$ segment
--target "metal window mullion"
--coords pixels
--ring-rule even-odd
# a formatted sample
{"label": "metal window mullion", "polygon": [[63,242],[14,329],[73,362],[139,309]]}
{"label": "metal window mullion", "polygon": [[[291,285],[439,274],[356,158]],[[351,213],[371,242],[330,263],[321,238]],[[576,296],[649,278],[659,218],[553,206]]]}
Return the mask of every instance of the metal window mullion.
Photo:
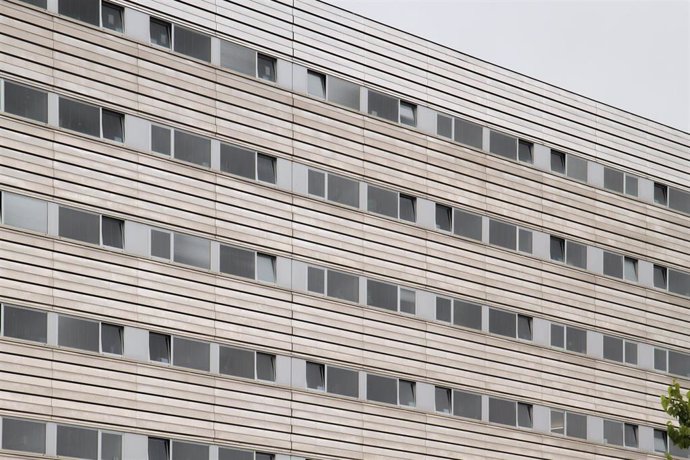
{"label": "metal window mullion", "polygon": [[102,431],[98,429],[97,451],[97,458],[100,459],[102,458]]}
{"label": "metal window mullion", "polygon": [[103,354],[102,343],[102,326],[103,324],[100,320],[98,323],[98,332],[99,330],[98,339],[99,343],[98,344],[99,353],[102,354]]}
{"label": "metal window mullion", "polygon": [[328,392],[328,384],[327,386],[328,378],[328,367],[326,364],[322,364],[324,371],[324,392]]}
{"label": "metal window mullion", "polygon": [[[170,351],[169,362],[167,363],[169,366],[173,366],[174,346],[174,339],[173,335],[168,335],[170,344]],[[169,444],[172,445],[172,443]]]}
{"label": "metal window mullion", "polygon": [[257,353],[256,351],[252,351],[253,355],[254,373],[253,379],[256,380],[258,380],[258,358]]}
{"label": "metal window mullion", "polygon": [[0,79],[0,112],[4,112],[5,101],[4,84],[4,79]]}
{"label": "metal window mullion", "polygon": [[258,65],[259,67],[258,57],[259,53],[257,51],[253,50],[252,50],[255,56],[255,73],[254,77],[257,78],[259,78],[259,70]]}
{"label": "metal window mullion", "polygon": [[103,28],[102,13],[102,1],[99,1],[99,9],[98,18],[99,28]]}
{"label": "metal window mullion", "polygon": [[103,108],[99,106],[98,108],[99,110],[99,137],[102,138],[103,138]]}
{"label": "metal window mullion", "polygon": [[5,320],[4,316],[5,312],[5,306],[4,304],[0,304],[0,337],[4,336],[4,332]]}
{"label": "metal window mullion", "polygon": [[323,293],[326,297],[328,294],[328,275],[327,277],[328,270],[324,269],[322,269],[322,271],[324,275],[324,291]]}
{"label": "metal window mullion", "polygon": [[400,405],[400,379],[395,379],[396,381],[396,391],[397,399],[396,397],[397,405]]}

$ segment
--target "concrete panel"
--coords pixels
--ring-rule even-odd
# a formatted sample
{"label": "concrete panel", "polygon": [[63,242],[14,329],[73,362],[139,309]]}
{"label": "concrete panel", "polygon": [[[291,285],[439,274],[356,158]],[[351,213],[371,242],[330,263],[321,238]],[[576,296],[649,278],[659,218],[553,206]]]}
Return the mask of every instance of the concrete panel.
{"label": "concrete panel", "polygon": [[58,314],[53,312],[47,312],[47,345],[57,346],[58,342]]}
{"label": "concrete panel", "polygon": [[546,347],[550,346],[550,322],[541,318],[536,318],[536,316],[533,320],[533,343],[536,345],[546,346]]}
{"label": "concrete panel", "polygon": [[360,112],[365,113],[365,115],[368,111],[368,92],[367,88],[363,87],[360,87]]}
{"label": "concrete panel", "polygon": [[210,270],[216,272],[220,272],[220,243],[216,241],[210,241]]}
{"label": "concrete panel", "polygon": [[211,63],[215,65],[220,66],[220,39],[216,37],[211,37]]}
{"label": "concrete panel", "polygon": [[541,170],[546,171],[550,171],[550,157],[551,149],[543,145],[534,143],[533,152],[534,167]]}
{"label": "concrete panel", "polygon": [[590,246],[587,246],[587,270],[599,274],[603,274],[603,251],[602,249]]}
{"label": "concrete panel", "polygon": [[489,307],[485,305],[482,305],[482,331],[488,333],[489,329]]}
{"label": "concrete panel", "polygon": [[533,231],[533,255],[538,258],[544,260],[550,260],[550,235],[542,232],[537,231]]}
{"label": "concrete panel", "polygon": [[487,216],[482,216],[482,243],[487,244],[489,244],[490,238],[490,220]]}
{"label": "concrete panel", "polygon": [[134,40],[146,43],[150,43],[150,19],[149,15],[131,8],[125,8],[124,23],[125,35]]}
{"label": "concrete panel", "polygon": [[604,167],[600,164],[590,161],[588,163],[588,184],[600,188],[604,188]]}
{"label": "concrete panel", "polygon": [[490,129],[486,127],[482,127],[482,150],[488,152],[490,151]]}
{"label": "concrete panel", "polygon": [[47,205],[47,235],[57,237],[59,233],[59,207],[57,204],[49,202]]}
{"label": "concrete panel", "polygon": [[277,59],[276,68],[276,81],[277,85],[289,91],[293,91],[293,75],[292,62],[281,59]]}
{"label": "concrete panel", "polygon": [[603,334],[595,331],[590,331],[586,331],[587,337],[586,336],[587,344],[587,355],[592,357],[596,359],[603,359]]}
{"label": "concrete panel", "polygon": [[281,158],[276,158],[276,185],[279,189],[284,190],[288,192],[292,192],[292,173],[292,162],[288,160]]}
{"label": "concrete panel", "polygon": [[654,370],[654,346],[647,344],[642,343],[638,343],[638,351],[637,349],[638,357],[638,366],[644,369]]}
{"label": "concrete panel", "polygon": [[643,260],[638,260],[638,280],[639,284],[643,286],[652,288],[654,287],[653,278],[653,263]]}
{"label": "concrete panel", "polygon": [[640,425],[638,429],[638,445],[640,450],[651,452],[654,452],[654,429],[651,427]]}
{"label": "concrete panel", "polygon": [[436,135],[436,119],[437,115],[436,111],[424,106],[419,105],[417,108],[417,128],[424,132],[432,135]]}
{"label": "concrete panel", "polygon": [[436,314],[436,296],[432,293],[425,291],[417,291],[416,298],[416,316],[426,320],[435,320]]}
{"label": "concrete panel", "polygon": [[141,256],[148,257],[149,255],[150,227],[146,225],[137,222],[127,221],[124,230],[125,235],[124,240],[124,248],[125,252]]}
{"label": "concrete panel", "polygon": [[129,433],[123,433],[122,454],[122,459],[148,459],[148,436]]}
{"label": "concrete panel", "polygon": [[364,371],[359,371],[358,375],[359,379],[359,399],[366,400],[367,398],[367,373]]}
{"label": "concrete panel", "polygon": [[219,171],[220,169],[220,158],[221,142],[216,139],[210,139],[211,155],[211,159],[210,168]]}
{"label": "concrete panel", "polygon": [[308,69],[306,67],[293,63],[292,68],[292,91],[299,94],[307,94],[307,73]]}
{"label": "concrete panel", "polygon": [[48,125],[57,127],[59,124],[59,108],[58,110],[59,102],[59,98],[57,94],[53,93],[48,93],[47,101],[48,115],[47,119]]}
{"label": "concrete panel", "polygon": [[533,430],[544,433],[550,433],[550,408],[543,406],[537,405],[533,405]]}
{"label": "concrete panel", "polygon": [[305,165],[293,162],[292,165],[292,182],[293,186],[292,189],[293,193],[296,193],[306,195],[308,194],[308,169]]}
{"label": "concrete panel", "polygon": [[359,278],[358,276],[359,284],[359,303],[363,305],[366,305],[367,301],[367,281],[366,277],[362,276],[360,276]]}
{"label": "concrete panel", "polygon": [[603,434],[603,419],[599,417],[591,416],[587,415],[587,440],[591,442],[603,443],[604,439]]}
{"label": "concrete panel", "polygon": [[210,342],[210,373],[219,373],[219,343]]}
{"label": "concrete panel", "polygon": [[129,148],[145,151],[151,151],[151,146],[150,137],[151,123],[147,120],[129,114],[125,114],[125,146]]}
{"label": "concrete panel", "polygon": [[638,178],[638,195],[639,199],[650,204],[654,204],[654,181],[648,179],[642,178]]}
{"label": "concrete panel", "polygon": [[292,384],[292,358],[288,356],[280,355],[276,355],[276,378],[275,383],[277,384],[289,386]]}
{"label": "concrete panel", "polygon": [[482,417],[482,421],[487,422],[489,422],[489,396],[485,395],[482,395],[481,397]]}
{"label": "concrete panel", "polygon": [[292,260],[291,274],[292,278],[292,289],[296,291],[307,292],[307,264],[300,261]]}
{"label": "concrete panel", "polygon": [[46,423],[46,442],[45,451],[47,456],[53,456],[57,455],[56,451],[57,443],[57,423]]}
{"label": "concrete panel", "polygon": [[126,326],[124,328],[124,345],[123,356],[127,358],[133,359],[145,362],[149,360],[149,349],[148,338],[149,332],[143,329]]}
{"label": "concrete panel", "polygon": [[290,259],[280,256],[276,256],[276,282],[278,286],[288,289],[292,289],[292,264]]}
{"label": "concrete panel", "polygon": [[417,198],[417,224],[425,228],[432,230],[436,230],[435,215],[435,203],[429,200],[422,198]]}
{"label": "concrete panel", "polygon": [[302,389],[307,388],[306,375],[306,361],[302,359],[293,357],[291,359],[291,383],[293,388]]}
{"label": "concrete panel", "polygon": [[359,209],[366,211],[368,207],[368,202],[367,204],[368,198],[368,190],[367,183],[363,182],[359,182]]}
{"label": "concrete panel", "polygon": [[416,398],[416,406],[419,410],[431,412],[435,412],[435,389],[434,385],[422,382],[416,382],[416,389],[417,393]]}

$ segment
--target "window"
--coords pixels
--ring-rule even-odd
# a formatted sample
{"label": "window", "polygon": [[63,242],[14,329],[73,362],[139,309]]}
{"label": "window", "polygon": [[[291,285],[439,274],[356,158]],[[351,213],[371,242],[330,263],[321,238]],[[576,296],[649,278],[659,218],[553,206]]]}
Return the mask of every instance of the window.
{"label": "window", "polygon": [[359,302],[359,277],[336,271],[328,270],[327,275],[327,296],[355,302]]}
{"label": "window", "polygon": [[397,298],[398,291],[398,287],[394,285],[369,279],[367,281],[367,305],[384,308],[390,310],[397,311],[398,296]]}
{"label": "window", "polygon": [[500,335],[511,337],[516,337],[516,314],[490,308],[489,311],[489,332]]}
{"label": "window", "polygon": [[654,348],[654,369],[660,371],[667,372],[668,367],[667,362],[667,351],[662,349]]}
{"label": "window", "polygon": [[170,336],[168,335],[151,332],[149,334],[149,358],[151,361],[165,363],[170,363]]}
{"label": "window", "polygon": [[517,416],[518,426],[525,428],[533,428],[533,416],[532,414],[533,408],[531,404],[517,403]]}
{"label": "window", "polygon": [[665,185],[654,182],[654,202],[665,207],[668,203],[668,189]]}
{"label": "window", "polygon": [[45,454],[46,440],[46,427],[45,423],[14,419],[3,417],[2,422],[2,449]]}
{"label": "window", "polygon": [[177,159],[206,167],[210,167],[211,155],[211,143],[210,139],[202,137],[181,131],[175,129],[174,134],[174,157]]}
{"label": "window", "polygon": [[519,140],[518,145],[518,159],[520,162],[532,164],[533,162],[533,143],[523,140]]}
{"label": "window", "polygon": [[662,289],[667,289],[667,269],[664,267],[655,264],[653,267],[653,277],[654,287]]}
{"label": "window", "polygon": [[166,155],[170,155],[171,151],[172,141],[171,142],[172,131],[167,128],[155,125],[151,125],[151,149],[152,151]]}
{"label": "window", "polygon": [[435,386],[435,410],[438,412],[450,414],[452,409],[451,398],[451,389]]}
{"label": "window", "polygon": [[57,455],[71,457],[96,460],[98,457],[98,431],[96,430],[81,428],[71,426],[57,425]]}
{"label": "window", "polygon": [[2,203],[2,216],[4,224],[25,229],[43,233],[47,233],[47,203],[44,201],[11,193],[5,192],[2,195],[4,199]]}
{"label": "window", "polygon": [[220,170],[251,179],[256,179],[256,152],[235,146],[226,144],[221,144]]}
{"label": "window", "polygon": [[437,134],[444,137],[449,138],[453,138],[453,119],[450,117],[441,114],[437,114]]}
{"label": "window", "polygon": [[182,54],[208,62],[211,60],[211,37],[206,35],[178,25],[175,25],[174,42],[174,50]]}
{"label": "window", "polygon": [[366,394],[368,400],[392,404],[398,404],[397,385],[397,379],[370,374],[367,374],[367,390]]}
{"label": "window", "polygon": [[685,192],[674,188],[668,188],[668,206],[673,209],[686,213],[690,213],[690,193]]}
{"label": "window", "polygon": [[480,305],[458,300],[454,300],[453,317],[453,323],[457,325],[468,327],[473,329],[482,330],[482,308]]}
{"label": "window", "polygon": [[327,187],[329,200],[342,204],[358,208],[359,206],[359,182],[333,174],[329,174]]}
{"label": "window", "polygon": [[101,323],[101,352],[106,353],[122,355],[123,351],[123,326]]}
{"label": "window", "polygon": [[441,321],[448,322],[452,322],[451,311],[452,313],[451,306],[451,300],[446,298],[436,297],[436,319]]}
{"label": "window", "polygon": [[166,48],[170,48],[172,40],[171,41],[172,27],[169,22],[158,19],[151,17],[150,20],[150,40],[152,44]]}
{"label": "window", "polygon": [[638,281],[638,277],[637,266],[638,260],[628,257],[624,257],[624,279],[631,281],[636,282]]}
{"label": "window", "polygon": [[436,204],[435,213],[436,229],[446,231],[451,231],[452,227],[451,208],[440,204]]}
{"label": "window", "polygon": [[489,421],[495,423],[507,425],[516,426],[517,423],[516,402],[490,397],[489,400]]}
{"label": "window", "polygon": [[637,365],[637,344],[632,342],[626,341],[624,349],[625,349],[625,362],[632,365]]}
{"label": "window", "polygon": [[308,194],[318,196],[324,198],[325,196],[325,173],[309,169],[308,172]]}
{"label": "window", "polygon": [[556,261],[561,262],[565,261],[565,240],[562,238],[554,236],[550,236],[550,259]]}
{"label": "window", "polygon": [[157,257],[169,260],[171,255],[171,234],[167,232],[151,229],[151,255]]}
{"label": "window", "polygon": [[620,193],[624,193],[624,173],[619,171],[614,170],[609,168],[604,167],[604,188],[616,192]]}
{"label": "window", "polygon": [[34,89],[5,80],[4,83],[4,111],[11,114],[30,119],[47,124],[48,118],[48,96],[46,92]]}
{"label": "window", "polygon": [[264,80],[274,82],[276,81],[276,60],[275,58],[258,53],[257,56],[257,77]]}
{"label": "window", "polygon": [[517,243],[517,230],[516,226],[494,220],[490,220],[489,226],[490,224],[489,240],[490,244],[495,245],[509,249],[515,250]]}
{"label": "window", "polygon": [[210,371],[210,344],[206,343],[178,337],[173,337],[173,365],[183,367],[205,371]]}
{"label": "window", "polygon": [[674,293],[686,296],[690,296],[690,275],[674,270],[668,270],[668,290]]}
{"label": "window", "polygon": [[607,359],[619,362],[623,362],[623,357],[624,351],[623,344],[623,340],[618,338],[608,336],[604,336],[603,341],[603,355],[605,359]]}
{"label": "window", "polygon": [[416,314],[416,295],[415,291],[407,289],[400,288],[400,304],[399,308],[400,312],[411,314]]}
{"label": "window", "polygon": [[510,159],[516,160],[517,150],[517,138],[494,131],[490,131],[490,152]]}
{"label": "window", "polygon": [[670,350],[668,353],[668,372],[674,374],[686,377],[690,377],[690,355],[688,355]]}
{"label": "window", "polygon": [[550,412],[550,429],[552,434],[558,434],[565,435],[565,414],[563,411],[553,410],[553,408]]}
{"label": "window", "polygon": [[552,324],[550,330],[550,338],[551,346],[559,348],[564,348],[565,342],[565,331],[563,326],[559,325]]}
{"label": "window", "polygon": [[249,350],[239,349],[229,347],[221,346],[219,353],[219,369],[220,373],[230,375],[253,379],[255,378],[255,352]]}
{"label": "window", "polygon": [[[248,451],[232,449],[224,448],[219,448],[219,453],[218,460],[255,460],[254,455],[256,454],[252,451]],[[257,454],[257,460],[259,459],[258,455],[262,454]]]}
{"label": "window", "polygon": [[587,168],[588,168],[586,160],[571,155],[567,155],[566,164],[567,176],[582,182],[587,182],[588,172]]}
{"label": "window", "polygon": [[97,26],[100,25],[100,1],[90,1],[86,2],[79,0],[58,0],[58,14],[66,16],[81,21]]}
{"label": "window", "polygon": [[204,459],[209,459],[209,446],[200,444],[177,441],[172,441],[172,460]]}
{"label": "window", "polygon": [[368,188],[367,197],[368,211],[396,218],[398,217],[398,209],[399,205],[398,200],[398,193],[369,185]]}
{"label": "window", "polygon": [[102,137],[120,143],[124,142],[124,115],[120,113],[105,109],[102,109]]}
{"label": "window", "polygon": [[58,345],[67,347],[74,348],[96,352],[100,352],[100,340],[99,333],[100,323],[93,321],[89,321],[62,315],[58,319]]}
{"label": "window", "polygon": [[47,8],[47,0],[20,0],[28,4],[36,6],[45,9]]}
{"label": "window", "polygon": [[565,157],[566,157],[565,153],[559,152],[560,151],[551,150],[550,163],[551,171],[561,174],[565,174],[566,170],[566,162]]}
{"label": "window", "polygon": [[479,241],[482,241],[482,216],[457,209],[453,209],[454,230],[453,230],[456,235],[462,236]]}
{"label": "window", "polygon": [[415,127],[417,125],[416,116],[417,110],[417,106],[414,104],[402,101],[400,101],[400,123],[406,125]]}
{"label": "window", "polygon": [[306,367],[306,372],[307,388],[323,391],[325,390],[325,366],[322,364],[307,362]]}
{"label": "window", "polygon": [[350,370],[331,366],[327,366],[326,385],[326,392],[353,397],[358,397],[359,393],[359,375],[357,371]]}
{"label": "window", "polygon": [[356,110],[360,110],[360,88],[358,85],[336,77],[328,76],[327,79],[327,96],[328,100],[337,104]]}
{"label": "window", "polygon": [[102,216],[101,225],[102,245],[121,249],[123,248],[124,230],[124,226],[125,224],[123,220],[105,216]]}
{"label": "window", "polygon": [[483,130],[481,126],[471,122],[457,118],[454,118],[454,138],[456,142],[480,149],[483,147]]}
{"label": "window", "polygon": [[402,406],[415,407],[416,405],[416,386],[415,382],[403,380],[398,380],[398,389],[399,399],[398,403]]}
{"label": "window", "polygon": [[322,99],[326,99],[326,77],[324,74],[311,70],[307,70],[307,93],[311,96]]}
{"label": "window", "polygon": [[5,304],[3,307],[4,312],[3,323],[5,337],[9,337],[43,343],[47,343],[47,313],[40,311],[11,306]]}
{"label": "window", "polygon": [[122,459],[122,435],[114,433],[101,432],[101,454],[100,456],[101,460],[118,460]]}
{"label": "window", "polygon": [[527,316],[523,315],[517,315],[518,325],[518,338],[524,340],[532,340],[533,336],[532,327],[532,317]]}
{"label": "window", "polygon": [[398,123],[399,118],[399,99],[372,90],[368,90],[368,112],[370,115]]}
{"label": "window", "polygon": [[257,53],[253,50],[243,46],[223,40],[221,40],[220,50],[221,58],[220,57],[221,66],[252,77],[256,77],[257,61]]}
{"label": "window", "polygon": [[173,258],[175,262],[202,268],[209,269],[210,265],[210,241],[205,239],[189,235],[174,233]]}
{"label": "window", "polygon": [[550,413],[551,415],[551,433],[556,434],[560,434],[576,438],[583,439],[587,439],[587,417],[583,415],[551,409]]}
{"label": "window", "polygon": [[663,453],[667,452],[668,448],[668,441],[666,432],[662,430],[654,429],[654,451]]}
{"label": "window", "polygon": [[224,245],[220,245],[220,271],[229,274],[254,279],[255,275],[255,253],[252,251]]}
{"label": "window", "polygon": [[623,256],[604,251],[603,264],[604,262],[603,269],[604,274],[618,278],[623,278]]}
{"label": "window", "polygon": [[632,196],[638,196],[638,180],[636,177],[625,174],[625,194]]}
{"label": "window", "polygon": [[527,253],[532,254],[533,250],[533,234],[531,231],[523,229],[519,229],[518,234],[518,250]]}
{"label": "window", "polygon": [[566,264],[584,269],[588,268],[587,267],[587,247],[584,245],[568,241],[567,240],[566,245]]}
{"label": "window", "polygon": [[257,253],[256,258],[256,263],[257,269],[256,278],[257,280],[272,283],[276,283],[276,260],[275,256],[267,255],[268,254]]}
{"label": "window", "polygon": [[258,153],[257,154],[257,179],[260,181],[275,184],[276,182],[276,159],[270,156]]}
{"label": "window", "polygon": [[275,355],[256,352],[256,361],[257,379],[261,380],[270,381],[275,381]]}
{"label": "window", "polygon": [[148,437],[148,460],[168,460],[170,457],[170,441],[167,439]]}
{"label": "window", "polygon": [[416,222],[416,198],[411,196],[400,194],[399,197],[399,217],[400,219],[412,222]]}
{"label": "window", "polygon": [[587,350],[587,342],[586,331],[581,329],[569,326],[565,327],[561,325],[553,324],[551,326],[551,346],[559,348],[564,348],[570,351],[584,354]]}
{"label": "window", "polygon": [[63,97],[59,97],[59,127],[75,131],[92,136],[100,137],[100,108],[92,105],[83,103]]}
{"label": "window", "polygon": [[120,6],[106,2],[102,2],[101,9],[101,22],[103,27],[118,32],[123,32],[123,23],[124,9]]}
{"label": "window", "polygon": [[314,267],[308,267],[307,272],[307,291],[323,294],[325,293],[325,270]]}
{"label": "window", "polygon": [[604,443],[629,447],[638,447],[637,431],[638,429],[637,425],[626,424],[609,420],[604,420]]}
{"label": "window", "polygon": [[453,390],[453,415],[479,420],[482,418],[482,399],[480,395],[476,394]]}

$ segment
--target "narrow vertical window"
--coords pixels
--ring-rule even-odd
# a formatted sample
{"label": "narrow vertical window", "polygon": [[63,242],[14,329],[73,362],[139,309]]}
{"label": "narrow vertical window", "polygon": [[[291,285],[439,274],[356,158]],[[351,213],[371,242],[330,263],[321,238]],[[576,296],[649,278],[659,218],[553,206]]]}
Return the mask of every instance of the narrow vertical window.
{"label": "narrow vertical window", "polygon": [[125,223],[123,220],[105,216],[102,216],[101,225],[102,245],[121,249],[123,248],[124,230]]}
{"label": "narrow vertical window", "polygon": [[166,48],[170,48],[172,40],[171,41],[172,27],[169,22],[158,19],[151,17],[150,20],[150,40],[152,44]]}
{"label": "narrow vertical window", "polygon": [[322,269],[314,267],[308,267],[307,274],[307,290],[310,292],[314,292],[322,294],[326,293],[325,292],[325,271]]}
{"label": "narrow vertical window", "polygon": [[276,59],[272,57],[261,54],[257,54],[257,77],[261,79],[273,82],[277,81],[276,80]]}
{"label": "narrow vertical window", "polygon": [[317,196],[325,198],[325,173],[318,171],[313,170],[309,169],[308,172],[308,194]]}
{"label": "narrow vertical window", "polygon": [[452,138],[453,128],[453,119],[450,117],[441,114],[437,114],[437,134],[444,137],[448,138]]}
{"label": "narrow vertical window", "polygon": [[120,143],[124,142],[124,115],[120,113],[105,109],[102,109],[102,137]]}
{"label": "narrow vertical window", "polygon": [[435,387],[435,410],[438,412],[450,414],[452,410],[451,395],[451,389],[447,388],[439,387]]}
{"label": "narrow vertical window", "polygon": [[399,388],[398,392],[399,394],[399,399],[398,403],[402,406],[415,407],[416,405],[416,386],[415,382],[408,381],[404,380],[399,380],[398,384]]}
{"label": "narrow vertical window", "polygon": [[400,103],[400,123],[406,125],[415,127],[417,124],[416,116],[417,112],[417,106],[414,104],[402,101]]}
{"label": "narrow vertical window", "polygon": [[170,129],[155,125],[151,125],[151,150],[155,152],[167,155],[171,155],[171,148],[172,144],[171,139],[172,134]]}
{"label": "narrow vertical window", "polygon": [[47,124],[48,112],[48,97],[46,92],[13,83],[6,80],[4,82],[4,111],[11,114],[41,122]]}
{"label": "narrow vertical window", "polygon": [[276,183],[276,158],[266,155],[258,153],[257,156],[257,180],[264,182],[274,184]]}
{"label": "narrow vertical window", "polygon": [[170,363],[170,336],[168,335],[149,332],[149,357],[151,361],[165,363]]}
{"label": "narrow vertical window", "polygon": [[275,256],[259,253],[257,253],[257,261],[256,259],[257,271],[256,278],[261,281],[272,283],[276,283],[276,258]]}
{"label": "narrow vertical window", "polygon": [[148,460],[170,460],[170,441],[167,439],[148,437]]}
{"label": "narrow vertical window", "polygon": [[566,170],[566,154],[558,151],[552,150],[550,159],[551,171],[561,174],[565,174]]}
{"label": "narrow vertical window", "polygon": [[101,326],[101,352],[106,353],[122,355],[123,351],[123,327],[121,326],[102,323]]}
{"label": "narrow vertical window", "polygon": [[102,27],[118,32],[123,32],[123,16],[124,10],[121,6],[106,2],[102,2],[101,9],[101,21]]}
{"label": "narrow vertical window", "polygon": [[416,198],[411,196],[400,194],[399,197],[399,217],[400,219],[412,222],[416,222]]}
{"label": "narrow vertical window", "polygon": [[307,75],[307,93],[311,96],[322,99],[326,99],[326,76],[323,74],[312,70],[308,70]]}
{"label": "narrow vertical window", "polygon": [[653,267],[653,280],[655,288],[663,289],[667,289],[667,269],[664,267],[655,264]]}
{"label": "narrow vertical window", "polygon": [[531,231],[523,229],[519,229],[518,238],[519,238],[518,243],[518,250],[527,253],[532,254],[533,250],[533,234]]}
{"label": "narrow vertical window", "polygon": [[400,299],[399,297],[400,304],[399,308],[401,312],[411,314],[415,314],[416,310],[416,295],[415,291],[407,289],[400,288]]}
{"label": "narrow vertical window", "polygon": [[151,255],[157,257],[169,260],[171,256],[171,237],[169,232],[165,232],[151,229]]}
{"label": "narrow vertical window", "polygon": [[624,278],[629,281],[638,282],[638,272],[637,268],[638,266],[638,262],[636,259],[628,257],[624,257]]}
{"label": "narrow vertical window", "polygon": [[440,297],[436,297],[436,319],[440,321],[451,322],[451,300],[446,298]]}
{"label": "narrow vertical window", "polygon": [[306,372],[307,388],[323,391],[325,390],[325,366],[322,364],[307,362],[306,367]]}
{"label": "narrow vertical window", "polygon": [[665,185],[654,182],[654,201],[655,203],[663,206],[667,206],[668,202],[668,189]]}
{"label": "narrow vertical window", "polygon": [[275,381],[275,355],[256,352],[256,371],[257,379],[268,381]]}
{"label": "narrow vertical window", "polygon": [[552,324],[550,330],[550,336],[551,334],[550,340],[551,346],[559,348],[565,348],[565,331],[563,326],[561,325]]}
{"label": "narrow vertical window", "polygon": [[436,209],[435,213],[436,219],[436,228],[440,230],[447,231],[451,231],[452,227],[451,212],[451,208],[440,204],[436,204]]}
{"label": "narrow vertical window", "polygon": [[562,238],[554,236],[550,236],[550,259],[559,262],[563,262],[565,259],[565,240]]}
{"label": "narrow vertical window", "polygon": [[625,175],[625,194],[632,196],[638,196],[638,180],[635,176]]}
{"label": "narrow vertical window", "polygon": [[523,140],[519,140],[518,147],[518,159],[520,162],[532,164],[533,162],[533,143]]}
{"label": "narrow vertical window", "polygon": [[490,152],[509,159],[515,160],[517,157],[517,138],[495,131],[490,131]]}

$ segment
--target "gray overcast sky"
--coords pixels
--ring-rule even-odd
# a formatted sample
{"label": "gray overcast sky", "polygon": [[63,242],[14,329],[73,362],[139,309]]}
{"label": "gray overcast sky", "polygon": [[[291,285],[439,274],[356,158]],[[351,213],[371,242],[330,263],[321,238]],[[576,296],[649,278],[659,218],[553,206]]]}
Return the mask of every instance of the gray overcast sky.
{"label": "gray overcast sky", "polygon": [[690,0],[368,0],[325,0],[332,4],[496,64],[619,108],[685,131],[690,133]]}

